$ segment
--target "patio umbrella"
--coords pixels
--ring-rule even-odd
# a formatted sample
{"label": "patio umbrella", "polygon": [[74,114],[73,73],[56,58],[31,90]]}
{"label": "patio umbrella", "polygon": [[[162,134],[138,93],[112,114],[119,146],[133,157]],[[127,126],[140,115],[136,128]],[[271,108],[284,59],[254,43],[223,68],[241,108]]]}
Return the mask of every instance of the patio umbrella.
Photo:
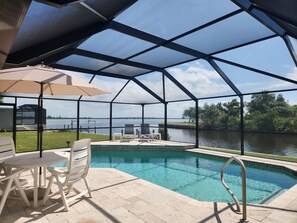
{"label": "patio umbrella", "polygon": [[42,122],[43,96],[44,94],[51,95],[77,95],[90,96],[104,94],[109,93],[105,91],[97,88],[93,85],[85,82],[82,80],[68,75],[60,71],[45,65],[39,65],[35,66],[29,66],[25,67],[0,70],[0,92],[11,93],[20,93],[39,94],[39,108],[38,131],[38,148],[40,152],[40,157],[42,157],[42,137],[43,127]]}

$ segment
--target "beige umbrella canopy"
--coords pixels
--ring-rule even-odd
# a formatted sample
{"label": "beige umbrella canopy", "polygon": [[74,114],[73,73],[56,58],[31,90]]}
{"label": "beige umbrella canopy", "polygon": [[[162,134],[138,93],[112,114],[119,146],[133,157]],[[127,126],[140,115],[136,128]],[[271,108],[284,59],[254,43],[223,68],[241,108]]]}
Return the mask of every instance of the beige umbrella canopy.
{"label": "beige umbrella canopy", "polygon": [[[68,75],[62,72],[49,67],[44,65],[34,66],[35,67],[30,66],[19,68],[15,68],[3,70],[0,70],[0,92],[13,93],[45,94],[50,95],[79,95],[90,96],[104,94],[109,93],[97,88],[93,85],[85,82],[79,79]],[[42,86],[43,93],[41,91],[41,84]]]}
{"label": "beige umbrella canopy", "polygon": [[77,95],[90,96],[104,94],[109,93],[105,91],[97,88],[93,85],[54,69],[48,66],[42,65],[38,65],[36,66],[29,66],[25,67],[0,70],[0,92],[11,93],[21,93],[38,94],[40,95],[39,100],[39,112],[38,133],[40,133],[38,137],[38,148],[40,151],[40,157],[42,157],[42,133],[43,131],[42,120],[43,94],[52,95]]}

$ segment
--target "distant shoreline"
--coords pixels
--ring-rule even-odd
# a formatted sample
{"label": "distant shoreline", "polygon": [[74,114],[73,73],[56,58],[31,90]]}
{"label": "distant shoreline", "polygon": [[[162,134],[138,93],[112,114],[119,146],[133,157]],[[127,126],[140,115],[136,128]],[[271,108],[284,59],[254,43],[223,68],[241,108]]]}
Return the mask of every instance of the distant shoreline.
{"label": "distant shoreline", "polygon": [[[48,117],[45,119],[59,119],[57,120],[62,119],[77,119],[77,117],[60,117],[62,118],[56,117]],[[142,119],[142,117],[114,117],[111,119]],[[108,118],[100,118],[84,117],[80,117],[80,119],[110,119]],[[151,117],[146,117],[143,119],[163,119],[165,118]],[[169,119],[177,119],[186,120],[188,119],[178,118],[166,118]]]}

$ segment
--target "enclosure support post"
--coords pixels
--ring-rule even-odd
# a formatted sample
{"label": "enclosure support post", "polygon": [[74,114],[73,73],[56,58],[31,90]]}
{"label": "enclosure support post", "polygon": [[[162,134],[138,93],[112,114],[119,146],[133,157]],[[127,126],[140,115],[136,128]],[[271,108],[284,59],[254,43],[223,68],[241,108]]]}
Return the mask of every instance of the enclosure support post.
{"label": "enclosure support post", "polygon": [[80,102],[78,99],[77,104],[77,137],[76,137],[78,141],[80,137],[80,127],[79,129],[80,125]]}
{"label": "enclosure support post", "polygon": [[168,103],[166,101],[166,96],[165,81],[165,76],[163,71],[162,73],[162,86],[163,92],[164,108],[164,140],[168,140],[167,135],[168,135],[167,132],[168,134],[167,129],[167,105]]}
{"label": "enclosure support post", "polygon": [[167,124],[167,104],[169,103],[165,102],[164,105],[164,140],[168,140],[167,135],[168,135]]}
{"label": "enclosure support post", "polygon": [[284,36],[283,38],[288,49],[293,60],[295,64],[296,67],[297,65],[297,53],[293,46],[289,37],[288,36],[288,35]]}
{"label": "enclosure support post", "polygon": [[243,95],[240,95],[240,128],[241,138],[240,136],[241,142],[241,155],[244,155],[244,104]]}
{"label": "enclosure support post", "polygon": [[109,136],[109,140],[112,140],[112,101],[110,104],[110,121]]}
{"label": "enclosure support post", "polygon": [[144,106],[146,105],[142,104],[141,103],[142,109],[142,126],[144,123]]}
{"label": "enclosure support post", "polygon": [[199,100],[196,100],[195,103],[195,109],[196,125],[195,124],[196,132],[196,140],[195,147],[198,148],[199,146],[199,112],[198,110],[199,106],[198,102],[199,104]]}
{"label": "enclosure support post", "polygon": [[15,102],[13,108],[13,140],[15,144],[15,151],[16,149],[16,114],[17,110],[16,112],[17,104],[17,97],[15,97]]}
{"label": "enclosure support post", "polygon": [[38,144],[37,147],[39,151],[40,157],[42,157],[42,152],[43,136],[42,137],[43,131],[43,83],[41,83],[40,87],[41,87],[40,91],[40,95],[38,101],[38,123],[37,134],[38,138],[37,140]]}
{"label": "enclosure support post", "polygon": [[40,130],[39,132],[40,124],[40,95],[38,98],[38,113],[37,128],[37,151],[39,151],[40,141]]}

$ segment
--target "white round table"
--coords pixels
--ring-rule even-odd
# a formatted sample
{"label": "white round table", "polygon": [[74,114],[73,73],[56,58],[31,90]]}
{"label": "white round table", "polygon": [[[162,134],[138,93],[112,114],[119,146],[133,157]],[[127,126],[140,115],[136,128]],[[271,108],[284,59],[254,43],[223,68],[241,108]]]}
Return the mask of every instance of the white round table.
{"label": "white round table", "polygon": [[[41,158],[40,158],[39,152],[34,152],[25,154],[21,154],[4,160],[3,163],[6,167],[12,168],[33,169],[34,187],[34,192],[33,196],[34,204],[33,202],[34,208],[37,207],[38,203],[38,168],[41,167],[47,167],[47,166],[52,164],[63,163],[67,161],[67,153],[61,153],[61,155],[54,152],[44,151]],[[41,176],[39,179],[40,185],[41,183]]]}

